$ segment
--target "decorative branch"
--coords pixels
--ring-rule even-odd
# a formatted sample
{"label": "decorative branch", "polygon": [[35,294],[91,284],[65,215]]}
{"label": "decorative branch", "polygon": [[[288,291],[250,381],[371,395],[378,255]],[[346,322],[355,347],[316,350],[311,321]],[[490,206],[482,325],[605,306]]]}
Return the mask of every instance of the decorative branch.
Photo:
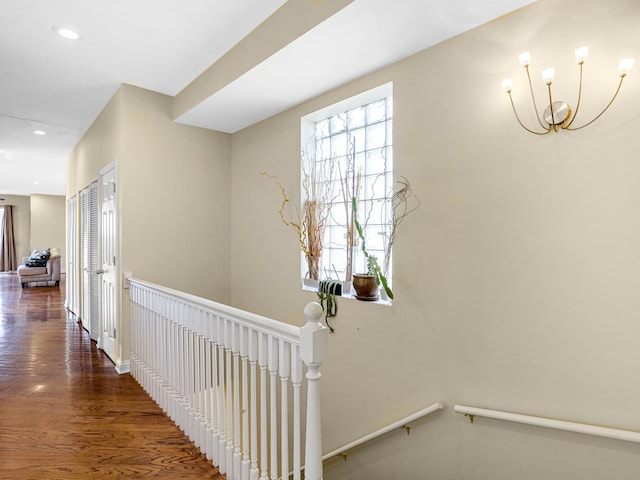
{"label": "decorative branch", "polygon": [[333,198],[332,199],[333,162],[326,162],[322,167],[312,158],[307,160],[307,156],[302,151],[301,160],[303,177],[302,181],[303,199],[302,212],[296,203],[297,221],[289,220],[285,214],[286,205],[290,201],[283,185],[276,176],[264,172],[260,174],[275,182],[281,190],[282,201],[279,211],[280,218],[285,225],[295,229],[301,249],[305,256],[308,268],[308,277],[314,279],[319,279],[319,265],[323,247],[323,238],[329,216]]}
{"label": "decorative branch", "polygon": [[282,201],[280,208],[278,212],[282,222],[287,226],[294,228],[296,231],[301,248],[305,255],[310,256],[310,253],[307,247],[305,229],[303,225],[300,221],[296,222],[287,220],[284,213],[286,205],[289,201],[285,189],[277,177],[265,172],[261,172],[262,175],[270,179],[276,183],[281,191]]}
{"label": "decorative branch", "polygon": [[[405,177],[402,177],[397,181],[401,186],[392,196],[390,200],[391,205],[391,216],[389,226],[383,234],[385,238],[385,245],[383,267],[384,275],[388,275],[389,271],[392,249],[398,227],[406,218],[410,214],[419,208],[421,203],[418,197],[413,192],[408,181]],[[416,202],[416,205],[410,206],[410,202]]]}
{"label": "decorative branch", "polygon": [[347,244],[345,282],[351,282],[353,271],[353,247],[357,245],[358,239],[354,224],[354,211],[351,207],[351,198],[359,199],[362,177],[361,170],[355,171],[355,141],[350,138],[349,142],[351,146],[350,151],[350,156],[346,165],[344,178],[340,170],[338,170],[343,204],[345,209],[346,227],[346,236]]}

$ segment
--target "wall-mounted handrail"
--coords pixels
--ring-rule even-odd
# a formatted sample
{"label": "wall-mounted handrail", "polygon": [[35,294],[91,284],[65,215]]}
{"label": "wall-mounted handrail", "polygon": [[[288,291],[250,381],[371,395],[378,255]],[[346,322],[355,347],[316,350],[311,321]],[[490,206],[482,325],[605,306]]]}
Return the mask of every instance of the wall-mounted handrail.
{"label": "wall-mounted handrail", "polygon": [[631,442],[640,443],[640,432],[636,431],[606,427],[588,424],[527,415],[495,410],[459,405],[455,405],[454,411],[468,416],[473,423],[473,417],[477,416],[536,426],[578,433]]}
{"label": "wall-mounted handrail", "polygon": [[322,460],[325,461],[357,447],[383,435],[397,429],[402,428],[414,421],[444,408],[443,404],[440,402],[435,402],[427,407],[376,431],[362,437],[344,446],[330,452],[322,456]]}

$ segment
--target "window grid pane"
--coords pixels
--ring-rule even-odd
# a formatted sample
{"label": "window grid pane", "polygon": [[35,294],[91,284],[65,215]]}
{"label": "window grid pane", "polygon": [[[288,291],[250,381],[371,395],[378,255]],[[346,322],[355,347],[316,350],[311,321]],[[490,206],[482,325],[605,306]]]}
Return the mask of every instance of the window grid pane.
{"label": "window grid pane", "polygon": [[[358,197],[358,218],[364,228],[368,252],[378,258],[379,265],[383,265],[390,219],[390,198],[393,192],[392,123],[392,96],[350,110],[315,123],[316,162],[328,161],[335,162],[335,171],[341,172],[344,179],[345,171],[361,173],[361,185]],[[344,198],[340,178],[337,174],[334,179],[331,211],[324,236],[320,278],[344,279],[347,271],[347,255],[348,241],[347,216],[350,210],[350,198]],[[366,260],[359,245],[353,249],[353,273],[367,272]],[[390,266],[386,277],[391,285]]]}

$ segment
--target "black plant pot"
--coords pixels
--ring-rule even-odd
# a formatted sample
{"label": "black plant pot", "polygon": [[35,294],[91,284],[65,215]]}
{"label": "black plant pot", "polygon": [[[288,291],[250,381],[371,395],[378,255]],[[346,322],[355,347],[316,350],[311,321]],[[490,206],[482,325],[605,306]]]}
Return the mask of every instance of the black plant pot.
{"label": "black plant pot", "polygon": [[334,281],[322,280],[319,281],[318,292],[325,292],[334,294],[336,296],[342,296],[342,283],[332,283]]}

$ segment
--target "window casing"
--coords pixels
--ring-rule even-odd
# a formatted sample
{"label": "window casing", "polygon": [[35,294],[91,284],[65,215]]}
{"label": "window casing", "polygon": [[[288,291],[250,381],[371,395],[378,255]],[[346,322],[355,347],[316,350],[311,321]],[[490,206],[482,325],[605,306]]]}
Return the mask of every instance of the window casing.
{"label": "window casing", "polygon": [[[365,99],[353,106],[353,101],[345,108],[334,107],[314,116],[307,124],[307,139],[303,122],[303,130],[302,203],[307,200],[309,187],[304,183],[310,171],[322,173],[316,176],[323,185],[329,184],[324,200],[329,206],[322,239],[322,250],[319,266],[319,279],[349,279],[350,274],[367,273],[367,263],[352,221],[352,197],[357,199],[357,218],[364,229],[367,251],[377,257],[391,286],[391,250],[388,246],[391,218],[391,198],[393,194],[393,100],[390,84],[372,92],[367,92]],[[303,258],[302,267],[303,277],[308,276],[308,264]]]}

